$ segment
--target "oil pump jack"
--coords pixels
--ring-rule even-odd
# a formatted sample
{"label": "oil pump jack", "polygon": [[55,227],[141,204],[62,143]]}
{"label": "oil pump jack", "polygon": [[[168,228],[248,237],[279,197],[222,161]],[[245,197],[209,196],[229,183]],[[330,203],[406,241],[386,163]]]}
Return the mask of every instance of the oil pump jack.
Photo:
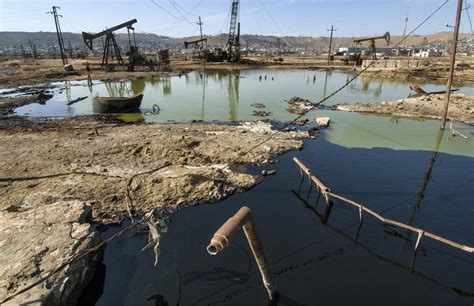
{"label": "oil pump jack", "polygon": [[[133,65],[140,64],[142,60],[141,56],[138,52],[138,47],[136,47],[135,33],[132,25],[138,21],[135,19],[131,20],[113,27],[105,30],[99,33],[94,34],[82,32],[83,40],[87,47],[93,51],[93,40],[101,37],[105,35],[105,40],[102,61],[102,66],[107,69],[111,69],[111,65],[115,59],[119,65],[123,65],[123,61],[119,47],[117,43],[113,32],[114,32],[123,28],[127,28],[128,33],[129,45],[129,50],[127,54],[129,58],[129,69],[131,68],[133,71]],[[134,45],[131,44],[130,30],[132,30],[133,36]],[[109,58],[111,61],[110,63]]]}
{"label": "oil pump jack", "polygon": [[353,42],[359,45],[363,42],[368,41],[369,43],[366,53],[366,57],[367,56],[371,55],[372,59],[377,59],[376,55],[376,51],[375,40],[379,40],[383,39],[387,42],[387,47],[390,43],[390,34],[391,33],[387,32],[382,36],[378,36],[363,38],[354,40]]}

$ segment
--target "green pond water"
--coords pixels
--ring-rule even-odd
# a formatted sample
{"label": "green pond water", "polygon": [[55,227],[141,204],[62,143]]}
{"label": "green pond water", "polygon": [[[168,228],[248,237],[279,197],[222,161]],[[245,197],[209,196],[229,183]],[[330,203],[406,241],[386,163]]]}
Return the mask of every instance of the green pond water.
{"label": "green pond water", "polygon": [[[297,96],[317,101],[327,96],[344,84],[352,77],[351,73],[332,71],[307,71],[303,70],[281,71],[256,69],[254,70],[218,70],[194,71],[182,76],[108,82],[94,81],[94,86],[90,90],[84,82],[67,82],[57,83],[53,98],[42,105],[35,103],[15,109],[17,115],[28,116],[62,117],[93,114],[93,101],[95,96],[108,96],[119,97],[142,93],[144,97],[140,109],[141,113],[120,115],[126,121],[165,122],[190,122],[194,120],[230,122],[264,119],[253,114],[254,110],[263,110],[272,113],[268,118],[280,121],[288,121],[297,116],[287,111],[288,104],[285,100]],[[325,110],[317,110],[306,115],[310,119],[319,116],[329,116],[332,120],[333,124],[326,134],[327,139],[332,143],[350,148],[366,148],[383,147],[402,150],[432,150],[438,147],[436,140],[439,128],[439,122],[434,120],[416,120]],[[376,79],[374,75],[363,75],[327,101],[326,105],[341,103],[373,103],[406,98],[410,94],[409,83],[384,79]],[[474,141],[450,137],[446,134],[439,143],[439,151],[456,155],[474,156]],[[461,123],[454,123],[455,127],[469,137],[474,137],[472,127]],[[426,91],[444,90],[446,84],[421,83]],[[474,96],[474,87],[462,87],[459,91]],[[81,101],[68,106],[68,102],[79,97],[88,97]],[[160,107],[160,113],[150,115],[154,104]],[[255,103],[263,103],[266,107],[262,109],[256,109],[251,105]]]}

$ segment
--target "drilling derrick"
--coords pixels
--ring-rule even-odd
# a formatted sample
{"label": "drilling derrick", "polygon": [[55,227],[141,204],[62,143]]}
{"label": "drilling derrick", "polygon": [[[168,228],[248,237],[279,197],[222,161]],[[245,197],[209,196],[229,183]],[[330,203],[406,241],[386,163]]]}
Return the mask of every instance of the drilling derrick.
{"label": "drilling derrick", "polygon": [[227,59],[231,62],[240,62],[240,23],[238,23],[239,4],[239,0],[233,0],[232,4],[230,24],[229,37],[227,44],[229,53],[229,58]]}

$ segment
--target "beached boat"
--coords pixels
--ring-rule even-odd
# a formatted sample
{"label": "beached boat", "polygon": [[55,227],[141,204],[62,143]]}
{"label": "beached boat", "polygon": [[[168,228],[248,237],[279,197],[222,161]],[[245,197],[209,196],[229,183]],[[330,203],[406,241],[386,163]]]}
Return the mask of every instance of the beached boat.
{"label": "beached boat", "polygon": [[137,112],[141,104],[143,98],[143,94],[139,94],[129,97],[97,97],[94,99],[93,106],[94,112],[99,113],[126,113]]}

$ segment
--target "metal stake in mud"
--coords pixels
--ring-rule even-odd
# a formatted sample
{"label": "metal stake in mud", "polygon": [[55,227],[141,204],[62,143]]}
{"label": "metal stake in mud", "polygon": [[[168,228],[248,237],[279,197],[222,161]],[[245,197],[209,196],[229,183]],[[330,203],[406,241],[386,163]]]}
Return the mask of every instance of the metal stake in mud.
{"label": "metal stake in mud", "polygon": [[264,285],[268,293],[269,299],[272,301],[277,298],[277,289],[275,284],[267,261],[265,257],[263,249],[249,207],[244,206],[232,217],[227,220],[215,233],[207,249],[208,253],[212,255],[216,255],[230,244],[231,239],[238,232],[241,227],[243,229],[251,248],[261,274]]}

